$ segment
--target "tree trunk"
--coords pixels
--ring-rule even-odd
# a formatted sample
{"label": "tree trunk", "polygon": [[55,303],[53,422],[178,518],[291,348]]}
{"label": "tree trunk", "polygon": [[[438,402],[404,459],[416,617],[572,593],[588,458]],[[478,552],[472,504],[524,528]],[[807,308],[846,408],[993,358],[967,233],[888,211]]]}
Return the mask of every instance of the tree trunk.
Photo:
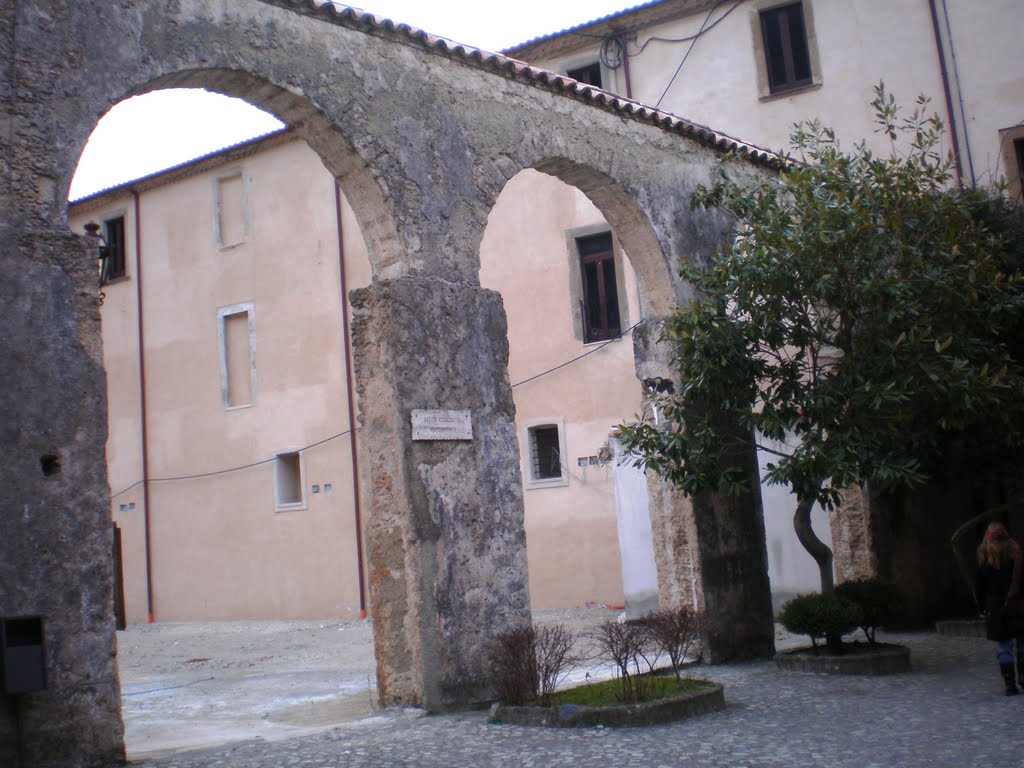
{"label": "tree trunk", "polygon": [[830,548],[818,538],[812,527],[811,520],[811,511],[815,502],[814,498],[806,499],[799,499],[794,517],[794,527],[797,537],[801,544],[817,563],[819,570],[821,589],[821,594],[832,594],[834,587],[832,563],[833,554]]}
{"label": "tree trunk", "polygon": [[[811,520],[811,512],[815,502],[814,498],[799,498],[794,517],[794,529],[801,544],[817,563],[819,570],[821,592],[824,596],[834,592],[834,580],[832,564],[833,554],[830,548],[818,538],[812,527]],[[826,636],[826,643],[829,649],[835,651],[840,651],[842,644],[841,634],[831,633]]]}

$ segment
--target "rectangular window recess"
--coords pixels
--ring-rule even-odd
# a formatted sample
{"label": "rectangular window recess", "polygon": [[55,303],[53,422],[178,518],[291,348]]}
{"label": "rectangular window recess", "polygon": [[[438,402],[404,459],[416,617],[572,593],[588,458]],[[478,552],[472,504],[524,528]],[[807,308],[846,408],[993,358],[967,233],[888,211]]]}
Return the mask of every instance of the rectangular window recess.
{"label": "rectangular window recess", "polygon": [[803,7],[801,1],[761,11],[759,15],[766,63],[768,86],[771,94],[780,93],[813,84],[810,51]]}
{"label": "rectangular window recess", "polygon": [[275,507],[279,510],[302,508],[305,504],[301,454],[296,452],[277,454],[275,461]]}
{"label": "rectangular window recess", "polygon": [[254,321],[252,304],[245,304],[219,309],[218,314],[218,333],[220,345],[221,389],[222,404],[225,409],[231,409],[252,406],[255,401]]}
{"label": "rectangular window recess", "polygon": [[244,177],[240,172],[218,179],[216,183],[215,217],[217,246],[224,248],[240,244],[247,238],[249,227],[247,204],[247,191]]}

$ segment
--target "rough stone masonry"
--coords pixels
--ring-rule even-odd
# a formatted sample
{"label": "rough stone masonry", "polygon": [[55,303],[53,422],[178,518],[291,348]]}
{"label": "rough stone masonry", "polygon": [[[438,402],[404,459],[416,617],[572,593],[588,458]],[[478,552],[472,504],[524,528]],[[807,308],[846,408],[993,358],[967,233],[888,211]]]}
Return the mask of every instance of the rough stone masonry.
{"label": "rough stone masonry", "polygon": [[[498,296],[480,288],[478,249],[489,212],[508,178],[531,167],[573,183],[599,205],[631,259],[642,287],[645,314],[652,325],[689,292],[676,278],[681,260],[705,258],[727,229],[714,214],[689,212],[688,198],[697,183],[709,181],[724,150],[738,149],[763,166],[765,155],[728,137],[498,56],[472,51],[352,11],[296,0],[5,0],[0,3],[0,169],[0,308],[0,443],[4,448],[0,502],[0,617],[42,617],[47,688],[41,692],[0,696],[0,764],[13,765],[20,726],[26,768],[104,765],[124,758],[112,606],[111,531],[105,464],[106,418],[94,253],[66,225],[66,194],[78,158],[97,121],[111,106],[130,95],[165,87],[203,87],[248,100],[295,128],[337,177],[352,205],[370,250],[375,282],[355,298],[362,437],[371,450],[364,480],[371,490],[367,530],[381,700],[440,709],[466,705],[488,695],[483,651],[489,636],[529,617],[522,505],[503,309]],[[741,504],[709,500],[681,510],[662,503],[662,532],[685,523],[688,535],[672,538],[658,559],[663,600],[682,593],[675,557],[696,558],[696,587],[729,635],[711,638],[713,655],[765,655],[772,650],[772,625],[760,507],[755,498]],[[416,409],[471,410],[471,441],[413,441],[409,415]],[[638,346],[638,370],[649,364]]]}

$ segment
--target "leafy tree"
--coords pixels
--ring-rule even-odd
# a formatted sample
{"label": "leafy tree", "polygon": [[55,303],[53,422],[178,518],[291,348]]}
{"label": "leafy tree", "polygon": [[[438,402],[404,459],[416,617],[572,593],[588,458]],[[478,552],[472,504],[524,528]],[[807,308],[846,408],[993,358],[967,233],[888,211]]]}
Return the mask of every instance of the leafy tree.
{"label": "leafy tree", "polygon": [[811,530],[811,509],[816,502],[830,509],[841,503],[842,488],[866,482],[885,488],[916,485],[950,467],[995,470],[1020,459],[1024,432],[1024,373],[1021,348],[1024,288],[1019,270],[1024,250],[1020,212],[994,192],[951,188],[950,161],[939,154],[942,121],[926,113],[927,101],[921,97],[907,117],[880,83],[873,102],[879,130],[891,140],[892,154],[877,156],[864,142],[845,154],[832,131],[815,121],[798,124],[792,135],[793,155],[779,158],[784,172],[754,183],[736,183],[725,171],[713,187],[699,189],[694,205],[720,208],[737,219],[735,236],[708,265],[684,267],[682,277],[696,287],[698,299],[668,317],[663,339],[673,344],[681,391],[657,398],[657,419],[622,426],[624,441],[640,465],[658,473],[688,494],[724,487],[739,493],[747,481],[730,457],[749,449],[756,434],[768,438],[761,447],[773,455],[766,481],[789,486],[796,497],[794,525],[799,540],[819,565],[822,593],[833,591],[832,552]]}

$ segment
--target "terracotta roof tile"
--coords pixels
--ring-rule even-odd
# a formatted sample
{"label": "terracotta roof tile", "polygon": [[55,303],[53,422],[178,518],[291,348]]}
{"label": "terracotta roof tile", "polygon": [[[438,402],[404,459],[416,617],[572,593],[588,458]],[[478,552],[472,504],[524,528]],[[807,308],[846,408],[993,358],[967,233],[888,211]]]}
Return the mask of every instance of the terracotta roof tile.
{"label": "terracotta roof tile", "polygon": [[[667,131],[678,133],[709,147],[723,152],[732,151],[756,163],[777,167],[779,162],[773,152],[677,116],[578,82],[572,78],[547,71],[509,57],[452,41],[404,24],[400,24],[364,11],[329,0],[262,0],[268,3],[297,12],[315,16],[346,27],[418,45],[432,52],[460,60],[466,64],[518,79],[634,119],[655,124]],[[658,0],[628,10],[656,5]]]}

